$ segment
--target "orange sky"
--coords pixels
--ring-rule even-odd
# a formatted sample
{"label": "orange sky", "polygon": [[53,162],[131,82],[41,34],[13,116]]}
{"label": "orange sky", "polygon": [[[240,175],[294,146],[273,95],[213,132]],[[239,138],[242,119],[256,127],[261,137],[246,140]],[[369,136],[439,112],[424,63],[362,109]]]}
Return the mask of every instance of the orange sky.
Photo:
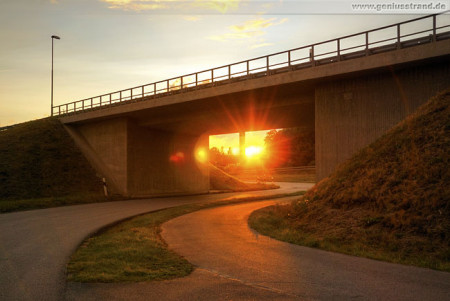
{"label": "orange sky", "polygon": [[[239,134],[237,133],[232,134],[218,135],[210,136],[209,140],[210,148],[216,147],[220,150],[222,146],[226,152],[230,146],[233,150],[233,148],[239,148]],[[246,132],[246,147],[254,146],[257,147],[264,147],[264,139],[268,131],[256,131],[252,132]]]}

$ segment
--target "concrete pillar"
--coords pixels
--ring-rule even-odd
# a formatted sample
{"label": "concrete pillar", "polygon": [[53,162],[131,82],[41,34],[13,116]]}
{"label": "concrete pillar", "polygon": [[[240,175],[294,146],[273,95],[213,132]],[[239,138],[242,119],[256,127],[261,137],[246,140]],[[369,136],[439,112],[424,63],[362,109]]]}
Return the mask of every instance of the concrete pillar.
{"label": "concrete pillar", "polygon": [[69,131],[77,144],[101,177],[106,177],[109,187],[113,187],[115,192],[127,197],[138,197],[185,194],[205,193],[209,191],[209,175],[208,158],[209,140],[207,135],[193,136],[179,133],[165,132],[142,127],[128,119],[120,118],[75,126],[68,126]]}
{"label": "concrete pillar", "polygon": [[239,144],[240,156],[240,160],[243,164],[244,163],[246,158],[245,153],[245,132],[240,132],[239,135]]}
{"label": "concrete pillar", "polygon": [[339,164],[347,160],[360,149],[374,141],[387,131],[414,111],[431,97],[450,86],[450,63],[413,67],[406,69],[396,70],[359,77],[328,82],[320,85],[316,88],[315,103],[315,144],[317,181],[331,174]]}

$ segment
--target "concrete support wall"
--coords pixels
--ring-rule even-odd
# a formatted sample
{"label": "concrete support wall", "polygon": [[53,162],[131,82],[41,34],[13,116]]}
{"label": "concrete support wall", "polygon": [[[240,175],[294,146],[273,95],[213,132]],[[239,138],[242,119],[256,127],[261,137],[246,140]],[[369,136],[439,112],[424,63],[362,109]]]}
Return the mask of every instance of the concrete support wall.
{"label": "concrete support wall", "polygon": [[209,136],[193,136],[159,131],[141,127],[129,119],[120,118],[73,126],[66,126],[67,129],[77,144],[101,177],[105,177],[110,188],[115,192],[127,197],[138,197],[183,194],[205,193],[209,191],[209,172],[207,155],[209,147]]}
{"label": "concrete support wall", "polygon": [[130,122],[129,129],[129,146],[128,151],[129,157],[128,164],[129,174],[128,181],[129,195],[135,197],[153,195],[164,195],[205,193],[209,191],[209,170],[207,157],[209,146],[209,136],[193,136],[153,130],[142,127]]}
{"label": "concrete support wall", "polygon": [[315,119],[316,161],[317,179],[321,180],[334,171],[338,164],[348,159],[357,151],[375,140],[415,110],[432,96],[450,86],[450,66],[448,62],[398,70],[390,69],[385,72],[354,78],[327,82],[320,85],[316,88],[315,103]]}
{"label": "concrete support wall", "polygon": [[123,117],[114,119],[75,126],[67,125],[65,127],[68,132],[72,137],[82,152],[97,172],[98,176],[106,178],[109,187],[113,193],[118,193],[122,195],[127,195],[127,157],[128,121]]}

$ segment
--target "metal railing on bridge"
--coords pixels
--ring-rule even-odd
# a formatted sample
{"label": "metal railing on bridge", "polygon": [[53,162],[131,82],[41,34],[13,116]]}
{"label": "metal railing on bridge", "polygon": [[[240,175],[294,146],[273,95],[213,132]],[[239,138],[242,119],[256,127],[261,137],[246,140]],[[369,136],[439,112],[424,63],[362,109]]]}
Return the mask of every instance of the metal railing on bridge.
{"label": "metal railing on bridge", "polygon": [[450,31],[449,16],[444,14],[437,14],[418,18],[383,27],[309,45],[243,61],[190,74],[114,92],[52,107],[52,115],[64,115],[77,113],[140,101],[148,101],[152,99],[195,90],[205,88],[297,70],[371,55],[434,42],[450,38]]}

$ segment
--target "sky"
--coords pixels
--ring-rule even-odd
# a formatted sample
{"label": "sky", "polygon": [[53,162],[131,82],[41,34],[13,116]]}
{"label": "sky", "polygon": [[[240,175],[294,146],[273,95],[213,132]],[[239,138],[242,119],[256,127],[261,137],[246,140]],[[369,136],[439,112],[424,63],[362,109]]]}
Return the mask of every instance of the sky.
{"label": "sky", "polygon": [[[226,154],[231,146],[231,148],[233,153],[236,155],[239,153],[239,133],[231,133],[233,134],[213,135],[209,137],[209,144],[210,148],[217,147],[220,151],[223,146],[223,150]],[[267,131],[254,131],[252,132],[247,132],[245,135],[245,143],[246,147],[257,147],[263,149],[264,147],[264,139],[266,136]]]}
{"label": "sky", "polygon": [[[0,127],[50,116],[51,35],[59,35],[61,40],[54,40],[54,103],[57,105],[186,74],[338,37],[414,18],[429,12],[424,10],[408,11],[357,11],[350,9],[350,4],[364,1],[309,1],[304,0],[292,1],[271,0],[263,1],[233,0],[184,0],[178,1],[158,0],[0,0]],[[449,0],[441,1],[450,6]],[[391,3],[390,0],[377,3]]]}

